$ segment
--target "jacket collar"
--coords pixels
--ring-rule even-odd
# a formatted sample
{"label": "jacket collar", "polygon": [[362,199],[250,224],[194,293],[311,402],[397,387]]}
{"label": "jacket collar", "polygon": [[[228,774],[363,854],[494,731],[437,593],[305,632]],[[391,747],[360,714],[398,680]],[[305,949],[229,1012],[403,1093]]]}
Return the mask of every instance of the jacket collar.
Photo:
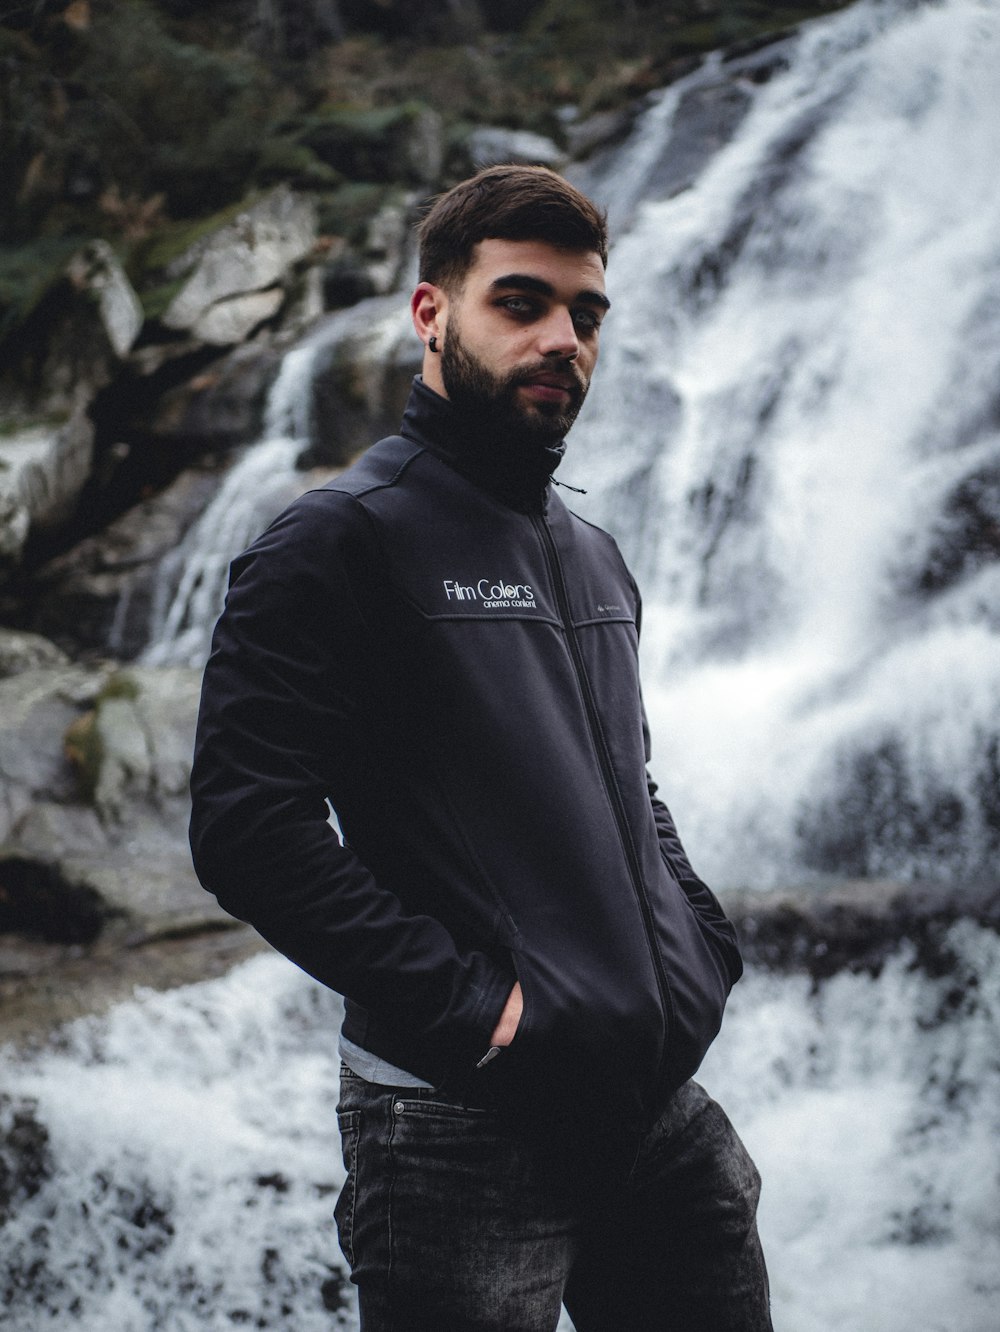
{"label": "jacket collar", "polygon": [[452,403],[427,386],[418,374],[414,379],[401,428],[402,435],[421,445],[473,482],[518,509],[543,505],[546,490],[553,473],[563,458],[566,446],[563,439],[549,446],[491,429],[489,424],[462,416]]}

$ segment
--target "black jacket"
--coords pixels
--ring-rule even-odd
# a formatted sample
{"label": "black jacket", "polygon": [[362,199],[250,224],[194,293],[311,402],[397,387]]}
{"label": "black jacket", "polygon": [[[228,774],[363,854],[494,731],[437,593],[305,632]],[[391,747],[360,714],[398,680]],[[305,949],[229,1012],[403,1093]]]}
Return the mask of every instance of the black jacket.
{"label": "black jacket", "polygon": [[[575,1112],[640,1128],[697,1066],[720,1026],[726,996],[742,970],[734,933],[713,895],[691,870],[667,809],[647,775],[648,741],[638,676],[639,595],[611,537],[570,513],[548,482],[562,449],[539,450],[474,433],[418,378],[398,437],[382,440],[336,480],[301,497],[233,564],[230,589],[206,670],[193,773],[192,847],[198,876],[219,901],[312,975],[347,997],[346,1035],[372,1052],[438,1085],[483,1089],[523,1114]],[[526,1008],[514,1044],[476,1073],[515,976],[522,984]],[[327,800],[337,814],[344,842],[330,825]]]}

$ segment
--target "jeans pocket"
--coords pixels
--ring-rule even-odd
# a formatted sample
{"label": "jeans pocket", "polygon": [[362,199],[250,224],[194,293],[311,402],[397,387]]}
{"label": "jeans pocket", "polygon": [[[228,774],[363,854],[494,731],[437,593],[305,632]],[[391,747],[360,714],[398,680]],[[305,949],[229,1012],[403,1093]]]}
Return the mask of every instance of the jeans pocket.
{"label": "jeans pocket", "polygon": [[354,1268],[354,1229],[357,1188],[357,1153],[361,1123],[361,1111],[339,1111],[337,1117],[341,1136],[343,1160],[346,1173],[346,1177],[334,1208],[334,1214],[341,1248],[350,1266]]}

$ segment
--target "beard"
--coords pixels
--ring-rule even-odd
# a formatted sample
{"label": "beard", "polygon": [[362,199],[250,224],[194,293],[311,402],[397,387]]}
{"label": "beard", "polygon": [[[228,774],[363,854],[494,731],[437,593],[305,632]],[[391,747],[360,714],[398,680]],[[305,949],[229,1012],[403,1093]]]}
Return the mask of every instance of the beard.
{"label": "beard", "polygon": [[[526,442],[534,442],[543,447],[556,443],[569,431],[581,408],[590,383],[573,362],[565,358],[545,359],[498,376],[465,345],[453,318],[441,352],[441,376],[449,399],[460,414],[489,429],[491,434],[508,436],[512,434]],[[567,386],[568,402],[523,402],[518,393],[518,388],[544,373],[556,373],[573,381]]]}

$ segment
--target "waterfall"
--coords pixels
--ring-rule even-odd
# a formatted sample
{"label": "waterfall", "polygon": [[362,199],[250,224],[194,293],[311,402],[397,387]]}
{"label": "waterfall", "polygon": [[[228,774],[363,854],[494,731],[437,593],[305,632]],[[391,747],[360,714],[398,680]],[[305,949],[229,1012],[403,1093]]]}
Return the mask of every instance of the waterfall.
{"label": "waterfall", "polygon": [[789,66],[758,85],[730,76],[747,104],[734,134],[681,193],[656,193],[684,103],[726,73],[717,64],[661,95],[622,152],[582,179],[597,198],[631,217],[608,266],[613,309],[602,336],[602,360],[565,464],[565,476],[590,491],[581,510],[617,533],[645,593],[644,668],[656,766],[698,867],[719,885],[819,880],[827,873],[953,879],[994,872],[1000,848],[1000,399],[1000,7],[991,0],[949,0],[933,5],[866,3],[808,28],[784,57]]}
{"label": "waterfall", "polygon": [[151,613],[150,639],[142,659],[149,665],[203,665],[208,654],[212,630],[223,605],[230,562],[300,493],[316,482],[314,477],[295,466],[312,436],[312,384],[317,366],[332,347],[363,332],[365,341],[390,357],[408,323],[404,304],[396,298],[375,297],[326,317],[285,355],[269,396],[262,439],[241,454],[224,478],[218,492],[181,544],[168,556],[160,570]]}

